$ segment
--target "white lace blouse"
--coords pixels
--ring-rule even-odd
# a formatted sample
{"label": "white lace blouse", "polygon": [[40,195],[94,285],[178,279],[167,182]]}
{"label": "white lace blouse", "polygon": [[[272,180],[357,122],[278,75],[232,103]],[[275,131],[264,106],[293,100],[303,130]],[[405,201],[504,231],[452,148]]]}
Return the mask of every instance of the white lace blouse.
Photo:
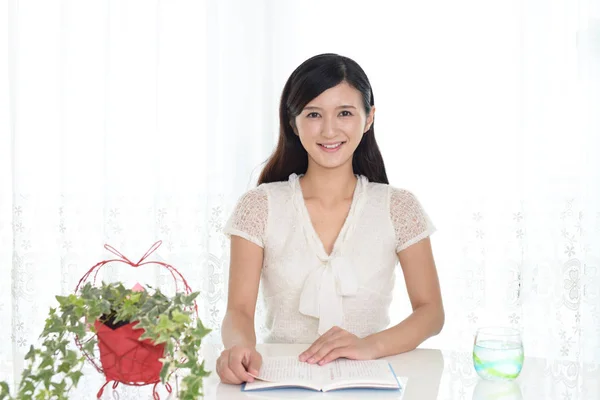
{"label": "white lace blouse", "polygon": [[416,198],[410,192],[383,184],[369,182],[365,176],[359,176],[348,215],[334,244],[332,253],[328,255],[310,220],[297,175],[292,173],[288,181],[263,184],[249,191],[242,196],[224,229],[225,234],[240,236],[265,249],[261,278],[261,287],[266,313],[267,342],[294,343],[312,343],[320,334],[337,325],[361,338],[387,328],[389,324],[388,308],[391,302],[397,253],[432,234],[435,228]]}

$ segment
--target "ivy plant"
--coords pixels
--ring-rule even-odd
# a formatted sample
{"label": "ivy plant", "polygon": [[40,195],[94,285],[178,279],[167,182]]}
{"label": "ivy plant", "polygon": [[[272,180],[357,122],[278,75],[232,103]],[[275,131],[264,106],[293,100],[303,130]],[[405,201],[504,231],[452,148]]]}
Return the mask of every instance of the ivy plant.
{"label": "ivy plant", "polygon": [[[164,356],[161,360],[163,364],[160,374],[161,380],[164,384],[175,370],[181,370],[183,376],[178,397],[183,400],[193,400],[203,395],[203,378],[209,375],[199,357],[202,339],[210,332],[195,315],[194,302],[199,293],[178,293],[172,297],[167,296],[159,290],[148,286],[146,291],[136,291],[126,288],[120,283],[103,283],[98,287],[86,283],[78,293],[65,296],[55,296],[59,307],[50,309],[43,331],[40,336],[41,346],[31,346],[25,357],[27,364],[22,373],[19,385],[13,395],[7,382],[0,381],[0,400],[23,400],[68,399],[69,392],[76,387],[83,374],[82,369],[86,359],[85,353],[93,354],[97,343],[93,322],[99,320],[110,326],[117,326],[136,321],[135,329],[142,328],[146,330],[139,340],[150,339],[156,344],[165,343]],[[76,336],[85,352],[78,351],[72,344]]]}

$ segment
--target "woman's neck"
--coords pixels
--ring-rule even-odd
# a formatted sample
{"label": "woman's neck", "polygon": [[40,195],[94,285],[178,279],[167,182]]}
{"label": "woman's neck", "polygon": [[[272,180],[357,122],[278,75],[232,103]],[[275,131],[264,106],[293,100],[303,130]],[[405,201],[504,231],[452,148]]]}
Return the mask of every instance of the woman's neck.
{"label": "woman's neck", "polygon": [[357,183],[357,179],[352,170],[352,162],[334,169],[329,169],[314,165],[309,164],[306,174],[302,177],[300,181],[304,197],[307,198],[315,198],[326,204],[332,204],[352,197]]}

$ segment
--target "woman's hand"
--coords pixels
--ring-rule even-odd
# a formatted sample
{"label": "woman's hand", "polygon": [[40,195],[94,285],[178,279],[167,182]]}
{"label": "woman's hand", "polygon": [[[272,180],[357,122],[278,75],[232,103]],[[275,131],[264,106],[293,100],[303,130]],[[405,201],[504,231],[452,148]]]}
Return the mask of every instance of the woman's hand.
{"label": "woman's hand", "polygon": [[229,349],[224,350],[221,354],[216,363],[217,373],[223,383],[232,384],[240,384],[243,382],[253,382],[254,378],[250,374],[257,376],[262,364],[262,356],[254,348],[238,346],[234,346]]}
{"label": "woman's hand", "polygon": [[373,359],[373,345],[369,342],[367,338],[361,339],[345,330],[336,326],[332,328],[319,337],[307,350],[300,354],[299,360],[303,362],[305,361],[312,365],[316,363],[323,365],[341,357],[356,360],[364,360]]}

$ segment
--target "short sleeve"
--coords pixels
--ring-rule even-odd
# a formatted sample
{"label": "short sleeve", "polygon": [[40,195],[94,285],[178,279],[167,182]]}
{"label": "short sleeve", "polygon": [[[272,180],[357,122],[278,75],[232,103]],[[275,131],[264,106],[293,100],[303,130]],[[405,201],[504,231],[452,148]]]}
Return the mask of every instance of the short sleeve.
{"label": "short sleeve", "polygon": [[390,199],[390,216],[394,228],[396,240],[396,251],[397,253],[422,240],[431,235],[436,230],[425,211],[415,196],[409,191],[395,188],[391,188]]}
{"label": "short sleeve", "polygon": [[250,241],[264,248],[264,238],[266,230],[268,211],[268,199],[267,194],[264,188],[258,187],[247,192],[239,199],[236,206],[223,231],[224,234],[230,237],[232,235],[238,236]]}

